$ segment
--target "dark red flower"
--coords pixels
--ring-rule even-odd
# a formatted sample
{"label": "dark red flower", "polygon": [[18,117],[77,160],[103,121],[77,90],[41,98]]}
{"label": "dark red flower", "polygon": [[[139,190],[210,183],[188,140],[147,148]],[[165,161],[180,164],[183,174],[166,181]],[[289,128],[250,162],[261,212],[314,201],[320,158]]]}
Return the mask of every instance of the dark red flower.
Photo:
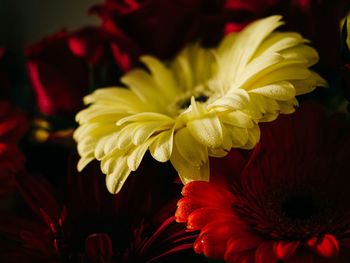
{"label": "dark red flower", "polygon": [[24,157],[17,145],[18,141],[19,141],[26,131],[28,126],[27,121],[23,113],[17,109],[12,108],[9,103],[2,101],[4,102],[0,102],[0,196],[12,192],[14,189],[14,179],[13,177],[16,172],[22,169],[24,161]]}
{"label": "dark red flower", "polygon": [[28,72],[32,85],[36,95],[38,108],[41,113],[48,115],[59,115],[72,116],[83,107],[82,97],[88,93],[89,85],[89,71],[88,64],[84,59],[80,58],[72,53],[69,47],[69,42],[72,36],[69,32],[62,31],[39,42],[27,48],[26,52]]}
{"label": "dark red flower", "polygon": [[90,63],[94,65],[100,62],[104,54],[105,50],[105,46],[107,41],[102,32],[99,28],[95,27],[86,27],[72,33],[68,38],[68,44],[72,53],[79,57],[87,59]]}
{"label": "dark red flower", "polygon": [[163,59],[167,59],[173,56],[179,51],[190,41],[201,41],[207,44],[215,44],[223,35],[225,31],[236,31],[240,29],[248,22],[264,13],[266,9],[277,2],[277,0],[266,0],[262,1],[252,0],[247,1],[231,0],[222,0],[218,1],[204,0],[143,0],[139,1],[135,0],[107,0],[104,4],[95,6],[91,9],[91,13],[96,13],[102,18],[102,26],[105,32],[109,34],[111,41],[111,45],[116,61],[122,69],[127,70],[131,68],[137,61],[138,56],[145,53],[154,55]]}
{"label": "dark red flower", "polygon": [[[281,116],[274,122],[262,125],[261,142],[252,152],[249,158],[240,165],[242,171],[237,174],[233,172],[230,178],[216,182],[193,182],[186,185],[182,192],[184,197],[179,201],[176,216],[178,222],[186,222],[189,230],[199,230],[200,233],[194,244],[194,248],[197,253],[235,263],[275,263],[279,262],[292,263],[344,263],[350,261],[350,196],[349,187],[350,183],[348,159],[350,152],[350,132],[348,123],[340,115],[329,118],[323,110],[314,105],[305,105],[293,115]],[[229,160],[220,164],[229,171],[233,165]],[[240,167],[232,167],[237,171]],[[232,158],[238,153],[232,153]]]}
{"label": "dark red flower", "polygon": [[[176,205],[176,198],[178,191],[172,191],[171,184],[165,176],[159,181],[160,175],[156,181],[149,180],[152,176],[146,177],[136,173],[127,183],[127,189],[116,195],[112,195],[106,190],[104,180],[97,163],[91,164],[83,174],[78,174],[75,170],[76,161],[73,160],[69,177],[67,193],[63,195],[55,189],[42,177],[23,174],[17,177],[17,186],[27,205],[34,214],[30,216],[30,210],[16,216],[0,216],[0,235],[6,239],[5,246],[0,247],[0,262],[135,262],[173,262],[169,255],[187,253],[191,251],[194,235],[185,231],[185,226],[176,223],[173,216]],[[152,172],[156,174],[160,166],[152,166]],[[144,167],[143,172],[150,172],[150,167]],[[173,185],[175,189],[179,190],[178,185]]]}

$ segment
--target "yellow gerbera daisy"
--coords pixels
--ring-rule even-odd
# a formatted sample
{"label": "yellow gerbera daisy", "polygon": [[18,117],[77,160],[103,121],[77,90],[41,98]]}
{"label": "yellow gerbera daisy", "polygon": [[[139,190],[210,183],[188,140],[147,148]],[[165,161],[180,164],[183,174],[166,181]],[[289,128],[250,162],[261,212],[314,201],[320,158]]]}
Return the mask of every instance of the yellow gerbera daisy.
{"label": "yellow gerbera daisy", "polygon": [[317,86],[325,85],[325,81],[308,67],[316,63],[318,59],[317,53],[299,34],[290,32],[284,33],[273,31],[282,24],[280,16],[274,16],[254,22],[240,33],[234,33],[225,37],[217,49],[204,49],[194,44],[188,46],[169,64],[163,63],[151,56],[143,56],[141,60],[149,70],[135,69],[127,73],[121,80],[125,87],[119,87],[99,89],[86,97],[84,101],[90,106],[79,113],[76,118],[80,125],[74,135],[81,158],[77,167],[80,171],[93,159],[101,160],[101,169],[106,175],[106,183],[110,192],[115,193],[119,191],[130,173],[136,171],[147,149],[156,160],[163,162],[170,160],[184,184],[194,180],[209,180],[209,167],[208,156],[222,157],[233,147],[249,149],[255,146],[260,136],[258,122],[275,120],[279,113],[292,113],[297,104],[296,95],[310,92]]}

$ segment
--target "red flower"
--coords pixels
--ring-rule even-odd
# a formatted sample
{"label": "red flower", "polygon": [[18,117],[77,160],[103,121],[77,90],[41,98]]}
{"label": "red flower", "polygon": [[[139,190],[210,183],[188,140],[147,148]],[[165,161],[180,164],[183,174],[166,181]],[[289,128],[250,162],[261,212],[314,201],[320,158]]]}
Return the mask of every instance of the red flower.
{"label": "red flower", "polygon": [[94,65],[100,62],[104,55],[107,41],[105,37],[100,29],[96,27],[85,27],[70,34],[68,38],[68,44],[70,49],[72,53],[79,57],[87,59],[90,63]]}
{"label": "red flower", "polygon": [[[128,188],[117,195],[110,195],[105,188],[104,178],[99,171],[98,163],[91,164],[83,174],[78,174],[74,168],[77,162],[73,161],[71,166],[72,170],[68,177],[68,187],[66,196],[58,193],[44,178],[22,174],[17,177],[17,186],[26,204],[36,216],[35,218],[27,211],[16,216],[0,216],[0,235],[6,238],[5,246],[0,246],[0,262],[7,262],[134,262],[174,262],[169,255],[177,254],[182,255],[191,251],[194,235],[186,232],[184,226],[176,223],[173,215],[176,204],[176,198],[178,191],[172,191],[171,183],[163,176],[154,181],[149,181],[150,177],[136,174],[127,183]],[[152,172],[156,175],[160,166],[152,166]],[[150,167],[145,166],[143,172],[149,172]]]}
{"label": "red flower", "polygon": [[17,145],[18,142],[27,130],[27,121],[23,113],[18,110],[13,108],[6,102],[0,102],[0,196],[12,192],[14,189],[14,180],[13,176],[17,171],[21,170],[24,162],[24,157]]}
{"label": "red flower", "polygon": [[34,90],[36,95],[38,108],[41,113],[49,115],[59,115],[72,116],[83,107],[82,97],[88,93],[89,83],[89,71],[87,62],[73,54],[70,49],[68,43],[72,34],[63,31],[44,39],[40,42],[26,49],[28,72]]}
{"label": "red flower", "polygon": [[[178,222],[186,222],[189,230],[199,230],[200,234],[194,244],[194,248],[197,253],[235,263],[275,263],[279,262],[292,263],[326,263],[341,263],[350,262],[350,196],[349,187],[350,183],[348,159],[350,152],[350,130],[344,119],[338,116],[328,119],[324,111],[315,106],[304,105],[297,113],[280,117],[275,122],[262,125],[261,142],[253,151],[241,169],[233,166],[238,173],[232,173],[230,178],[216,182],[191,182],[183,188],[183,198],[179,201],[176,216]],[[222,164],[229,172],[233,164],[228,161]]]}
{"label": "red flower", "polygon": [[223,35],[225,30],[225,26],[228,22],[227,31],[238,30],[248,22],[262,14],[266,9],[278,0],[266,0],[262,1],[252,0],[247,1],[227,0],[214,1],[208,0],[143,0],[139,1],[133,0],[125,0],[121,1],[113,0],[107,0],[103,5],[94,6],[91,10],[92,13],[96,13],[102,18],[102,27],[109,35],[111,39],[111,46],[117,63],[122,69],[127,70],[131,68],[137,61],[137,57],[141,54],[148,53],[164,59],[170,58],[183,48],[184,45],[190,41],[202,41],[207,44],[215,44]]}

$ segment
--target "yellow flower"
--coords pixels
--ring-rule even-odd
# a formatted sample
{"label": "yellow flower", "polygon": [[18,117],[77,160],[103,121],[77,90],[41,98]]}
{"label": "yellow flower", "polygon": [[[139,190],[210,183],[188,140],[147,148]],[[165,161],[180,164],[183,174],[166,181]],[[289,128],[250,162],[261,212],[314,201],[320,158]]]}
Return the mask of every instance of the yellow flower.
{"label": "yellow flower", "polygon": [[171,63],[163,63],[151,56],[143,56],[141,60],[149,70],[135,69],[123,76],[121,80],[125,87],[119,87],[99,89],[85,98],[85,103],[91,105],[79,113],[76,118],[80,125],[74,135],[81,158],[77,167],[80,171],[93,159],[101,160],[101,169],[106,175],[106,183],[110,192],[115,193],[119,191],[130,173],[137,169],[145,153],[149,150],[152,156],[161,163],[170,160],[184,184],[194,180],[209,180],[209,165],[208,156],[222,157],[233,147],[248,149],[254,147],[259,140],[260,133],[258,122],[275,120],[279,113],[291,114],[298,103],[294,96],[312,91],[317,86],[325,85],[325,80],[307,68],[318,61],[317,51],[306,45],[307,41],[298,34],[290,32],[282,33],[273,31],[282,24],[280,16],[273,16],[255,22],[239,33],[235,33],[225,37],[217,49],[204,49],[195,44],[189,45]]}

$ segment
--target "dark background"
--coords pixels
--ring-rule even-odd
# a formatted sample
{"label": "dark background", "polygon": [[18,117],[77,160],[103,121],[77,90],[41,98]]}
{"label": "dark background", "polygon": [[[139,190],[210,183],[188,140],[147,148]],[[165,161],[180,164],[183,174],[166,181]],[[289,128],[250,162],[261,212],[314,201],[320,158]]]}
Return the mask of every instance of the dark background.
{"label": "dark background", "polygon": [[101,0],[0,0],[0,46],[13,49],[14,48],[20,48],[24,46],[38,41],[45,36],[50,35],[63,28],[71,29],[75,29],[83,25],[95,24],[99,23],[96,17],[87,15],[87,11],[90,6],[97,3],[104,2]]}
{"label": "dark background", "polygon": [[103,2],[103,0],[0,0],[0,47],[5,49],[5,55],[2,59],[1,66],[5,68],[11,82],[11,101],[18,106],[27,109],[32,107],[33,101],[27,98],[31,96],[29,87],[25,61],[24,56],[24,51],[27,46],[34,44],[38,42],[45,37],[52,35],[63,29],[74,30],[84,26],[93,25],[98,25],[99,21],[97,17],[88,15],[88,9],[93,5]]}

